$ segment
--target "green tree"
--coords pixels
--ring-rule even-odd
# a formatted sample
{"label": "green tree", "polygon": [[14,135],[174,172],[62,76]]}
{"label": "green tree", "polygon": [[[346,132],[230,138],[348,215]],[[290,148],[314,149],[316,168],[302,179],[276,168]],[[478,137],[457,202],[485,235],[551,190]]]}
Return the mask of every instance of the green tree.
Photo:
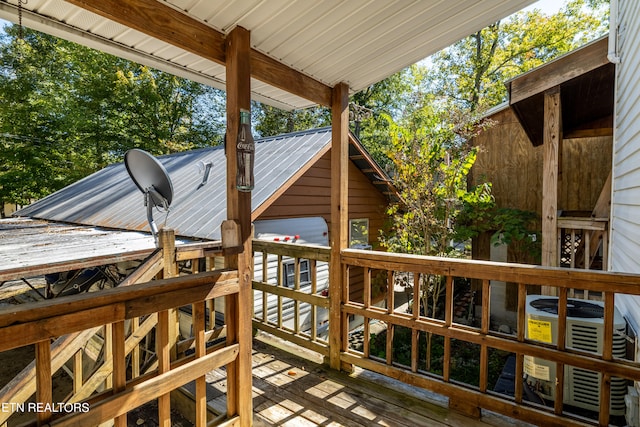
{"label": "green tree", "polygon": [[259,137],[273,136],[288,133],[307,130],[331,125],[331,113],[328,108],[320,107],[314,107],[306,109],[283,110],[278,108],[257,102],[253,102],[252,110],[255,124],[254,129]]}
{"label": "green tree", "polygon": [[549,16],[544,14],[538,9],[518,13],[503,21],[498,22],[479,31],[432,56],[423,69],[422,92],[436,95],[445,108],[455,107],[472,111],[482,111],[504,102],[507,98],[505,82],[511,78],[528,71],[605,34],[607,30],[608,2],[600,0],[569,0],[558,13]]}
{"label": "green tree", "polygon": [[[489,124],[485,121],[462,122],[458,119],[444,116],[428,103],[417,110],[409,117],[397,122],[389,118],[392,149],[389,154],[394,166],[393,182],[398,192],[399,200],[389,205],[388,211],[393,227],[383,234],[383,244],[392,251],[432,256],[460,256],[460,250],[456,243],[460,241],[457,226],[457,218],[463,207],[483,209],[494,204],[489,184],[467,189],[467,176],[476,159],[477,149],[469,143],[470,138]],[[455,120],[457,125],[449,124]]]}
{"label": "green tree", "polygon": [[[466,178],[476,159],[477,147],[472,146],[469,141],[471,137],[488,124],[481,121],[447,117],[433,109],[433,103],[425,103],[408,117],[398,122],[389,119],[392,150],[390,154],[395,169],[394,182],[400,199],[389,206],[388,211],[392,227],[381,234],[381,243],[391,251],[423,255],[457,257],[464,255],[460,246],[458,216],[465,205],[473,209],[483,210],[495,204],[488,184],[468,189]],[[420,299],[420,306],[425,316],[438,317],[438,303],[446,285],[444,276],[432,274],[415,276],[412,280],[420,282],[420,292],[412,297]],[[427,370],[431,368],[431,353],[432,333],[427,335]]]}
{"label": "green tree", "polygon": [[382,167],[388,171],[392,170],[392,163],[387,154],[391,148],[389,137],[389,123],[387,117],[397,118],[401,117],[408,105],[412,105],[410,97],[416,84],[417,66],[411,66],[379,82],[373,84],[351,96],[351,128],[372,156]]}
{"label": "green tree", "polygon": [[220,91],[51,36],[25,29],[23,39],[19,39],[17,26],[6,26],[0,40],[0,169],[0,205],[4,202],[23,204],[46,195],[115,161],[120,161],[127,148],[140,147],[157,155],[221,143],[224,130],[224,94]]}
{"label": "green tree", "polygon": [[0,132],[1,138],[0,167],[0,200],[21,204],[27,203],[31,199],[38,198],[59,188],[66,183],[66,170],[71,169],[71,157],[62,143],[69,137],[69,121],[66,112],[72,91],[73,76],[64,72],[64,65],[67,61],[66,51],[59,49],[57,41],[52,38],[42,38],[26,30],[24,39],[4,37],[0,56],[0,91],[2,98],[0,105]]}

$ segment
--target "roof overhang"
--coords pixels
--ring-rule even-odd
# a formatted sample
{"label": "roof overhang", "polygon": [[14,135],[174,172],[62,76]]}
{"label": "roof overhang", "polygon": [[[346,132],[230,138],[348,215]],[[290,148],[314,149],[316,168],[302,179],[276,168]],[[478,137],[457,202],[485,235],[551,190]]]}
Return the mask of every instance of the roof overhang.
{"label": "roof overhang", "polygon": [[[156,249],[153,237],[149,233],[121,230],[115,230],[98,227],[69,224],[49,221],[22,218],[0,220],[0,284],[9,281],[84,268],[88,268],[127,261],[141,260],[153,253]],[[180,245],[190,241],[183,239],[178,239],[175,244]]]}
{"label": "roof overhang", "polygon": [[559,86],[561,97],[563,139],[602,136],[611,136],[613,132],[613,122],[615,66],[607,60],[608,44],[608,37],[603,37],[555,60],[511,80],[507,84],[510,98],[509,102],[522,126],[534,146],[543,144],[544,120],[544,92]]}
{"label": "roof overhang", "polygon": [[358,138],[349,131],[349,158],[354,164],[367,178],[377,190],[391,201],[396,203],[399,199],[399,194],[390,177],[381,167],[364,147]]}
{"label": "roof overhang", "polygon": [[[359,91],[534,2],[536,0],[463,0],[455,1],[370,0],[348,1],[264,0],[74,0],[30,0],[23,4],[23,23],[27,26],[203,83],[223,89],[225,85],[225,51],[226,35],[238,25],[251,32],[251,50],[252,94],[255,99],[284,109],[303,108],[315,105],[330,105],[332,88],[340,82],[348,83],[351,93]],[[17,0],[0,0],[0,18],[17,21]]]}

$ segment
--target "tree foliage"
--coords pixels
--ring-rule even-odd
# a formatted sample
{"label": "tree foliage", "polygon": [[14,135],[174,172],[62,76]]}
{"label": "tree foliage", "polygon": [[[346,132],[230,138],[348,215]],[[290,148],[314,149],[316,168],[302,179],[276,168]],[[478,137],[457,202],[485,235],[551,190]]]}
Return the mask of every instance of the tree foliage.
{"label": "tree foliage", "polygon": [[476,159],[478,149],[470,144],[470,137],[488,125],[486,121],[450,124],[452,119],[445,118],[427,104],[399,123],[389,119],[392,149],[389,154],[394,166],[394,182],[400,199],[390,205],[388,211],[392,224],[391,230],[383,234],[383,244],[392,251],[434,256],[450,256],[460,252],[456,247],[456,242],[460,242],[457,218],[463,207],[467,206],[471,209],[485,209],[493,204],[490,185],[482,185],[468,189],[466,178]]}
{"label": "tree foliage", "polygon": [[570,0],[558,13],[548,16],[536,9],[522,12],[477,32],[435,55],[426,63],[413,68],[410,81],[413,92],[403,106],[396,121],[390,121],[389,134],[391,145],[389,152],[393,178],[400,195],[400,202],[392,204],[389,209],[392,223],[391,231],[383,235],[384,244],[392,250],[425,255],[452,256],[458,255],[459,244],[483,232],[492,231],[494,243],[517,243],[535,255],[539,244],[530,228],[535,214],[495,206],[489,182],[474,188],[466,188],[466,177],[475,160],[478,148],[469,146],[469,138],[488,123],[478,119],[485,110],[506,100],[505,81],[578,47],[603,34],[606,28],[604,0]]}
{"label": "tree foliage", "polygon": [[0,202],[24,204],[57,190],[115,161],[119,161],[128,148],[140,147],[157,155],[220,143],[224,124],[224,99],[220,91],[51,36],[25,29],[23,39],[19,39],[17,26],[7,26],[0,40],[0,156]]}
{"label": "tree foliage", "polygon": [[[389,171],[393,168],[391,160],[388,155],[391,146],[389,138],[389,124],[388,117],[395,118],[401,117],[407,104],[411,102],[410,96],[415,85],[416,67],[412,66],[379,82],[372,84],[365,89],[351,96],[352,112],[351,128],[374,159],[385,169]],[[369,114],[358,114],[360,110]]]}
{"label": "tree foliage", "polygon": [[481,30],[432,56],[428,64],[423,67],[422,91],[436,96],[446,109],[454,107],[473,111],[484,110],[505,101],[507,95],[504,83],[511,78],[528,71],[605,34],[607,30],[608,8],[602,7],[608,3],[601,0],[570,0],[557,14],[546,15],[538,9],[518,13],[506,20],[500,21]]}
{"label": "tree foliage", "polygon": [[331,112],[328,108],[320,107],[316,107],[305,109],[284,110],[264,104],[254,102],[252,107],[253,113],[253,117],[255,124],[254,128],[258,136],[263,137],[272,136],[299,131],[307,130],[331,125]]}

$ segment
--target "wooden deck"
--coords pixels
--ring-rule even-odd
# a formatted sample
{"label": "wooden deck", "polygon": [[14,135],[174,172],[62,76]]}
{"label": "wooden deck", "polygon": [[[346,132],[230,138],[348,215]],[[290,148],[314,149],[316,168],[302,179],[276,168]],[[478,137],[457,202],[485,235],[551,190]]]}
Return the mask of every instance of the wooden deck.
{"label": "wooden deck", "polygon": [[[368,426],[372,425],[417,427],[466,426],[486,427],[491,426],[526,426],[527,424],[490,413],[484,414],[481,420],[470,418],[447,409],[447,399],[361,369],[349,374],[329,369],[327,365],[322,363],[322,356],[280,340],[261,334],[253,340],[253,382],[254,426]],[[218,412],[225,412],[226,374],[218,369],[207,374],[207,397],[209,405]]]}

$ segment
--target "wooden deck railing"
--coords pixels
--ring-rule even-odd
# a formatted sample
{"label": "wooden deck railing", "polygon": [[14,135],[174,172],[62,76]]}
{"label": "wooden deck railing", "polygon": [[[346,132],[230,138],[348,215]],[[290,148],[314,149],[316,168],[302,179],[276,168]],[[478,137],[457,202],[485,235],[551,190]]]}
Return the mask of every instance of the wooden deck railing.
{"label": "wooden deck railing", "polygon": [[[321,293],[319,266],[329,262],[328,248],[254,242],[255,253],[262,255],[262,271],[252,285],[260,303],[255,309],[254,326],[327,355],[331,353],[330,342],[338,343],[341,364],[359,366],[447,396],[452,407],[477,416],[482,408],[543,425],[608,425],[612,418],[611,398],[622,380],[640,381],[640,365],[620,357],[614,325],[617,321],[614,300],[620,294],[640,296],[640,276],[593,271],[425,257],[348,249],[341,252],[341,286],[340,317],[363,319],[362,347],[355,348],[344,328],[329,325],[328,340],[318,328],[321,312],[330,307],[329,298]],[[0,352],[32,344],[36,347],[32,381],[39,404],[79,403],[73,413],[42,410],[34,411],[34,425],[95,425],[113,418],[117,426],[125,423],[126,412],[158,397],[160,422],[166,426],[170,421],[168,398],[170,391],[188,382],[196,380],[196,425],[207,424],[204,374],[211,369],[237,361],[238,343],[229,339],[207,349],[204,339],[215,333],[215,322],[209,321],[209,331],[205,331],[205,302],[217,297],[234,298],[239,290],[237,270],[208,270],[213,257],[224,252],[205,244],[175,248],[163,237],[162,250],[148,259],[128,281],[113,289],[2,309],[0,313]],[[602,344],[599,351],[586,351],[568,340],[568,290],[575,288],[603,294]],[[99,330],[111,355],[86,379],[76,375],[75,399],[53,402],[51,377],[67,359],[79,370],[82,360],[77,354],[82,342]],[[564,400],[573,369],[594,373],[598,391],[595,418],[573,411]],[[491,281],[511,282],[517,287],[518,307],[513,335],[492,324]],[[541,285],[558,289],[558,310],[556,323],[541,326],[526,316],[527,293]],[[530,358],[546,361],[555,400],[551,407],[527,400],[527,386],[521,380],[529,369]],[[183,346],[193,345],[196,354],[177,358],[174,309],[192,303],[194,339]],[[513,355],[515,360],[513,397],[492,390],[491,358],[494,354]],[[477,324],[463,324],[457,312],[457,291],[472,280],[483,283],[476,301],[467,303],[470,308],[478,306]],[[135,353],[139,342],[155,327],[157,363],[143,371]],[[425,290],[432,291],[436,279],[442,279],[444,304],[435,309],[419,299]],[[394,284],[399,276],[408,289],[406,305],[394,300]],[[19,405],[18,397],[2,392],[0,403]],[[386,308],[372,304],[383,289],[386,282]],[[474,380],[459,373],[470,365],[476,368]],[[179,275],[178,263],[190,260],[187,274]],[[288,299],[293,321],[289,324],[284,320]],[[308,328],[299,318],[305,308],[309,310]],[[286,264],[292,265],[288,279],[289,288],[285,286]],[[301,284],[302,272],[308,273],[309,285]],[[229,395],[228,404],[237,407],[237,399]],[[461,348],[471,351],[457,358]],[[275,308],[270,316],[270,295]],[[96,391],[96,384],[105,386],[102,391]]]}
{"label": "wooden deck railing", "polygon": [[599,269],[606,269],[607,262],[606,255],[608,251],[607,247],[608,243],[608,219],[573,217],[560,217],[558,220],[559,252],[560,256],[567,255],[567,259],[561,259],[561,266],[572,268],[581,268],[590,269],[599,250],[602,250],[603,256],[601,260],[603,268]]}
{"label": "wooden deck railing", "polygon": [[[451,406],[473,413],[483,408],[528,421],[534,420],[542,425],[583,425],[587,423],[609,425],[612,378],[616,377],[636,381],[640,380],[640,364],[613,356],[614,325],[614,299],[616,294],[640,295],[640,276],[534,266],[424,257],[367,251],[343,250],[342,255],[342,267],[346,270],[355,267],[364,268],[364,281],[369,284],[371,271],[383,269],[389,272],[389,277],[397,273],[410,273],[414,277],[411,283],[413,295],[420,295],[428,276],[445,277],[444,304],[441,316],[426,316],[416,297],[409,313],[396,311],[393,302],[383,309],[367,305],[369,298],[366,294],[363,303],[348,301],[343,302],[343,314],[362,316],[366,325],[374,321],[386,324],[386,357],[382,359],[371,356],[368,351],[370,345],[368,333],[364,334],[364,352],[348,350],[341,354],[342,360],[448,396]],[[602,293],[604,302],[604,329],[602,351],[598,354],[567,346],[567,289],[576,288]],[[597,421],[568,415],[563,400],[566,381],[565,366],[597,373],[600,388]],[[528,322],[525,310],[528,285],[539,285],[557,288],[559,297],[556,328],[548,325],[547,337],[535,336],[545,342],[527,339],[524,331],[536,325]],[[555,402],[552,409],[525,401],[522,378],[525,371],[525,356],[542,359],[555,365],[556,377],[548,379],[555,385]],[[490,306],[491,280],[515,283],[518,289],[518,308],[515,335],[508,335],[490,327],[491,313]],[[468,326],[454,322],[454,282],[459,279],[477,279],[482,281],[481,306],[478,326]],[[488,379],[489,352],[503,352],[515,355],[515,392],[512,398],[492,392]],[[476,384],[462,384],[453,374],[453,343],[465,343],[478,349],[479,377]],[[419,345],[421,335],[437,336],[443,347],[442,370],[435,375],[420,364],[422,351]],[[394,333],[401,329],[408,330],[411,338],[410,361],[405,367],[394,358]]]}
{"label": "wooden deck railing", "polygon": [[[608,220],[588,217],[559,217],[558,222],[558,230],[560,267],[605,270],[607,265],[608,241]],[[601,300],[601,293],[591,293],[587,290],[569,289],[568,293],[569,297]],[[599,250],[603,256],[598,257]]]}
{"label": "wooden deck railing", "polygon": [[[173,233],[162,229],[160,237],[161,247],[118,287],[94,293],[87,293],[0,309],[0,352],[35,344],[35,361],[0,391],[0,426],[15,412],[29,412],[32,425],[78,426],[97,425],[112,419],[118,425],[126,425],[126,413],[154,399],[158,399],[158,418],[160,425],[171,426],[170,392],[192,381],[196,382],[195,405],[196,413],[191,417],[199,427],[207,424],[205,374],[213,369],[236,362],[240,344],[228,340],[207,348],[206,339],[216,327],[212,320],[207,332],[205,322],[205,305],[216,298],[231,298],[239,291],[237,270],[222,269],[211,271],[200,266],[213,266],[213,257],[224,254],[219,242],[174,247]],[[177,308],[192,304],[195,355],[177,358]],[[82,349],[97,333],[104,343],[102,361],[85,380],[82,374]],[[74,381],[70,398],[53,400],[52,377],[68,360],[73,367]],[[155,343],[154,355],[150,363],[143,363],[139,343],[143,340]],[[228,396],[228,404],[237,405],[237,396]],[[232,410],[228,416],[232,423],[237,417]],[[26,401],[35,392],[35,404]],[[225,319],[225,323],[236,325],[235,320]],[[188,260],[188,268],[178,268]],[[220,419],[228,419],[227,414],[222,414]]]}
{"label": "wooden deck railing", "polygon": [[[285,243],[275,243],[253,240],[254,256],[256,260],[255,278],[253,282],[254,296],[254,327],[313,350],[326,356],[329,356],[327,339],[329,302],[328,291],[328,276],[330,248],[317,246],[303,246]],[[294,281],[285,287],[286,265],[293,271],[288,277]]]}
{"label": "wooden deck railing", "polygon": [[[640,295],[640,276],[594,271],[427,257],[348,249],[341,252],[342,285],[341,317],[362,320],[361,342],[357,348],[341,328],[329,326],[329,333],[340,337],[319,346],[300,330],[285,330],[281,318],[267,318],[262,314],[254,322],[254,326],[327,355],[331,341],[340,342],[340,358],[343,366],[359,366],[447,396],[451,407],[478,417],[482,408],[538,424],[552,426],[609,425],[612,415],[610,403],[612,394],[626,394],[626,380],[640,381],[640,364],[622,358],[626,341],[618,336],[623,331],[614,331],[614,299],[617,294]],[[581,349],[568,338],[568,293],[569,289],[580,289],[586,292],[601,293],[604,306],[602,343],[600,352]],[[518,302],[515,325],[511,334],[491,323],[496,311],[490,305],[493,280],[510,283],[517,288]],[[554,324],[543,325],[543,332],[532,329],[541,324],[528,318],[526,313],[527,295],[539,290],[541,286],[556,288],[558,296],[558,314]],[[555,398],[551,407],[528,399],[529,387],[522,381],[532,360],[546,362],[542,369],[551,366],[549,383]],[[572,375],[578,371],[587,373],[597,391],[595,399],[597,411],[578,411],[565,402]],[[253,283],[255,292],[266,293],[326,307],[330,301],[293,289],[287,289],[266,277]],[[269,253],[278,255],[278,266],[286,256],[296,260],[318,258],[319,253],[294,245],[254,242],[255,249],[266,260]],[[496,377],[490,362],[497,354],[503,362],[508,355],[515,359],[513,396],[493,391]],[[460,288],[468,286],[471,280],[480,281],[483,288],[474,301],[465,303],[470,310],[477,308],[475,324],[464,324],[458,313],[460,306],[456,300]],[[434,313],[419,297],[428,287],[432,292],[435,278],[443,279],[442,304]],[[407,288],[407,300],[395,301],[393,289],[399,276]],[[373,304],[381,280],[386,282],[386,308]],[[474,380],[460,374],[472,364]],[[355,294],[349,287],[355,282],[359,290]],[[428,361],[428,342],[434,349]],[[267,312],[269,307],[255,308],[262,313]],[[620,416],[618,407],[613,415]],[[276,277],[283,277],[279,269]]]}

